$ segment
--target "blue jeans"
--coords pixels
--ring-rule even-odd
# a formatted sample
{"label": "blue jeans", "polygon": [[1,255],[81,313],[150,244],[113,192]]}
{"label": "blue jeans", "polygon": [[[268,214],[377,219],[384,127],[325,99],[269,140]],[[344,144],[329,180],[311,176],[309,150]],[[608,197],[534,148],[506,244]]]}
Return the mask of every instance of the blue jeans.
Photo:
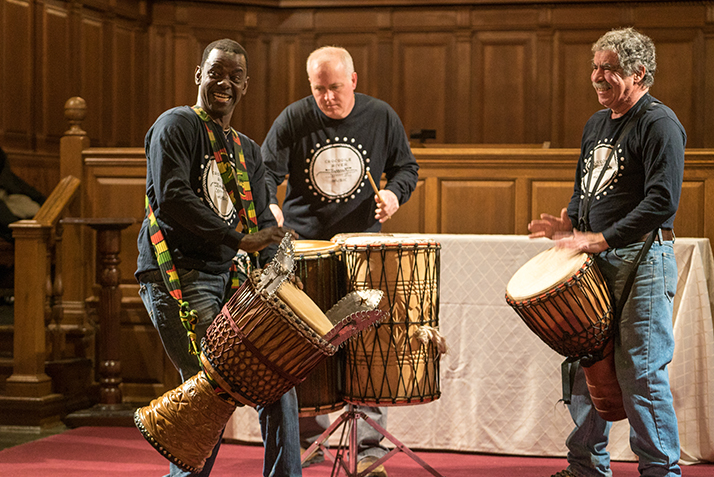
{"label": "blue jeans", "polygon": [[[285,394],[279,402],[262,408],[258,408],[265,446],[264,459],[264,477],[298,477],[302,475],[301,470],[298,430],[297,400],[294,389]],[[190,354],[187,334],[180,321],[177,301],[170,296],[159,272],[147,272],[140,277],[140,295],[150,317],[160,336],[164,349],[184,381],[201,371],[198,357]],[[208,327],[220,311],[224,303],[230,296],[230,280],[229,273],[214,275],[195,270],[180,270],[179,275],[183,298],[198,315],[196,333],[199,344]],[[220,444],[220,438],[211,455],[207,460],[201,472],[191,473],[181,470],[177,465],[170,464],[170,476],[175,477],[199,476],[204,477],[210,475]]]}
{"label": "blue jeans", "polygon": [[[622,392],[624,406],[630,426],[630,447],[638,457],[640,475],[653,477],[680,476],[681,472],[678,462],[680,454],[677,420],[674,409],[667,368],[673,357],[674,341],[672,324],[673,300],[676,290],[677,270],[672,241],[659,243],[656,239],[650,250],[640,263],[629,297],[621,315],[614,345],[616,373]],[[582,477],[612,476],[609,454],[606,449],[611,423],[600,418],[593,406],[588,393],[583,371],[579,369],[576,374],[569,410],[576,426],[567,439],[569,469]],[[622,248],[610,249],[597,255],[595,259],[614,296],[613,305],[620,296],[629,272],[629,268],[643,243],[636,243]]]}

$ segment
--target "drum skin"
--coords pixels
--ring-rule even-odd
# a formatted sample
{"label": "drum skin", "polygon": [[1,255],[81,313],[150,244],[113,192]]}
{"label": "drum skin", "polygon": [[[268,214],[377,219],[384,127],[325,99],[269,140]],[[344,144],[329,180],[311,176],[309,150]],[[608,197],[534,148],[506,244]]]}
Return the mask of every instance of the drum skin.
{"label": "drum skin", "polygon": [[340,234],[331,240],[341,244],[345,254],[349,290],[368,289],[381,289],[385,295],[380,308],[390,312],[390,317],[378,326],[365,331],[357,338],[349,342],[346,349],[345,402],[375,406],[408,405],[429,402],[440,398],[439,373],[440,352],[433,341],[421,339],[423,329],[438,330],[439,262],[440,244],[430,237],[416,234]]}
{"label": "drum skin", "polygon": [[605,420],[616,421],[626,417],[623,405],[621,390],[616,377],[613,348],[616,327],[610,291],[595,262],[589,254],[554,247],[535,256],[520,268],[508,283],[506,290],[506,301],[518,314],[529,328],[557,353],[569,358],[587,358],[588,366],[582,365],[590,395],[598,414]]}

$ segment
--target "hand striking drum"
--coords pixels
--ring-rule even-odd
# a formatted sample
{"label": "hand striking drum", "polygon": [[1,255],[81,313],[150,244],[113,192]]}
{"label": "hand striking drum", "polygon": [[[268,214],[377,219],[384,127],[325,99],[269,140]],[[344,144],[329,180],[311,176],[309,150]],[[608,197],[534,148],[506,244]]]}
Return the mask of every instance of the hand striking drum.
{"label": "hand striking drum", "polygon": [[562,248],[551,248],[533,257],[514,274],[506,287],[506,301],[515,310],[530,329],[555,351],[572,360],[580,359],[594,406],[604,420],[617,421],[625,418],[621,391],[615,375],[613,348],[613,338],[616,326],[610,292],[593,258],[588,254]]}

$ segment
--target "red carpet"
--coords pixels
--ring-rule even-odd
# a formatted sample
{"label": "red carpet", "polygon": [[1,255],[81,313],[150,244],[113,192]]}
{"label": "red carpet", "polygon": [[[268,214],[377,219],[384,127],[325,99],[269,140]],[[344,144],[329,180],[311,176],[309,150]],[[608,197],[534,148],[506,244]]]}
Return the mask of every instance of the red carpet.
{"label": "red carpet", "polygon": [[[145,441],[137,429],[118,427],[83,427],[0,451],[0,475],[7,477],[162,477],[168,470],[168,462]],[[435,452],[419,452],[418,455],[444,477],[546,477],[565,467],[565,458],[535,458]],[[258,446],[223,444],[211,476],[218,477],[260,477],[262,465],[262,448]],[[428,477],[432,475],[403,453],[399,453],[387,461],[386,466],[390,477]],[[683,467],[683,477],[714,477],[714,463]],[[635,463],[614,462],[613,467],[615,477],[635,477],[639,475]],[[331,464],[327,461],[303,470],[304,477],[330,477]]]}

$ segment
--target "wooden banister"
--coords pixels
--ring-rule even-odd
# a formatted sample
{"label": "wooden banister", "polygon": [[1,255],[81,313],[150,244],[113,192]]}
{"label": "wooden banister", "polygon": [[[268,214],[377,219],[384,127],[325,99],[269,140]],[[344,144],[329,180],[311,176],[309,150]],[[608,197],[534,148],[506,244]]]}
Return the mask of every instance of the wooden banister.
{"label": "wooden banister", "polygon": [[[51,273],[52,264],[60,217],[74,199],[81,181],[71,175],[60,181],[33,219],[21,220],[10,225],[15,241],[15,289],[13,351],[13,373],[6,381],[5,396],[0,397],[0,402],[5,411],[2,415],[3,424],[10,425],[31,422],[40,427],[58,421],[63,408],[63,396],[53,393],[51,380],[45,371],[45,364],[48,354],[46,339],[46,325],[51,316],[47,311],[48,295],[52,295],[57,288],[55,284],[62,281]],[[55,270],[55,274],[60,274],[61,270]]]}

